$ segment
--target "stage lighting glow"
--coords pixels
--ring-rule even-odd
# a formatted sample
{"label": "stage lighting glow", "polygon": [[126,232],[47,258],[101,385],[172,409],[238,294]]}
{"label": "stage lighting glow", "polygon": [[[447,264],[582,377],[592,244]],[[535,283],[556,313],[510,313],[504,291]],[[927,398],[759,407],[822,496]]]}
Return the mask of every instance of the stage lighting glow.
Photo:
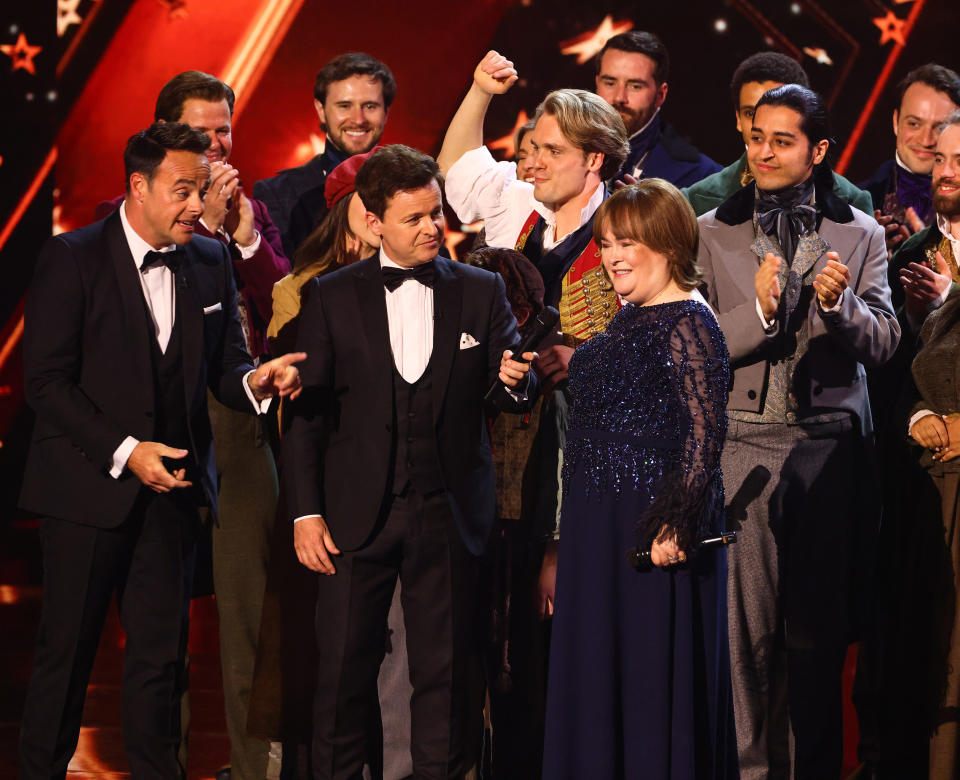
{"label": "stage lighting glow", "polygon": [[717,18],[714,22],[714,28],[716,32],[720,33],[724,33],[728,28],[728,24],[725,18]]}

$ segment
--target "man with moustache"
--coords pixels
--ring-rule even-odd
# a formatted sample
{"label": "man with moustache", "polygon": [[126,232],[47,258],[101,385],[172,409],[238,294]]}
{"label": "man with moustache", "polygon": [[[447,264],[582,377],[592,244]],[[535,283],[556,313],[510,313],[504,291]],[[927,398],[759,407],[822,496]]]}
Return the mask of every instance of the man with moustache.
{"label": "man with moustache", "polygon": [[895,157],[883,163],[872,177],[859,185],[871,194],[876,218],[885,228],[888,251],[891,256],[898,245],[912,234],[931,224],[933,219],[930,178],[939,125],[948,114],[960,107],[960,76],[952,70],[940,65],[930,63],[911,70],[898,85],[897,105],[893,113],[893,128],[896,139]]}
{"label": "man with moustache", "polygon": [[317,74],[314,89],[314,106],[326,138],[324,152],[303,165],[278,172],[275,176],[256,182],[253,195],[265,203],[280,231],[284,252],[291,257],[323,219],[327,212],[324,190],[325,176],[349,156],[370,151],[379,141],[384,129],[388,112],[396,93],[396,83],[390,69],[383,63],[364,53],[353,52],[337,56],[324,65]]}
{"label": "man with moustache", "polygon": [[[290,407],[290,427],[283,440],[285,502],[294,525],[294,543],[300,562],[320,574],[316,618],[319,660],[314,716],[313,769],[316,778],[359,777],[370,718],[368,695],[384,655],[386,617],[399,575],[410,666],[413,775],[418,778],[462,777],[475,761],[481,707],[474,684],[478,648],[473,629],[478,563],[495,515],[494,479],[483,402],[487,389],[496,378],[519,391],[529,366],[509,359],[519,339],[500,276],[440,257],[444,230],[440,171],[431,157],[397,144],[376,151],[359,171],[355,182],[371,228],[382,240],[379,254],[307,284],[298,342],[311,348],[304,370],[305,395]],[[531,394],[536,387],[532,377],[523,392]]]}
{"label": "man with moustache", "polygon": [[[265,420],[234,411],[209,394],[208,409],[215,442],[219,509],[218,522],[212,529],[212,575],[217,608],[225,712],[231,747],[230,764],[233,780],[257,780],[266,774],[270,743],[247,735],[246,725],[267,572],[271,531],[275,520],[279,487],[276,467]],[[229,249],[238,297],[238,310],[248,352],[258,361],[267,355],[266,327],[272,315],[272,286],[290,271],[290,264],[282,251],[279,233],[262,202],[246,197],[236,168],[228,162],[233,150],[232,119],[235,96],[231,87],[213,76],[193,69],[174,76],[160,90],[155,105],[155,121],[185,123],[209,137],[206,155],[212,173],[203,197],[204,211],[195,228],[199,235],[215,238]],[[122,196],[97,208],[99,216],[108,213],[122,202]]]}
{"label": "man with moustache", "polygon": [[864,369],[890,359],[901,334],[890,300],[883,232],[874,219],[836,197],[826,158],[830,135],[826,109],[819,95],[792,83],[765,93],[757,103],[746,157],[755,181],[700,218],[701,238],[698,262],[707,299],[717,312],[735,369],[728,404],[729,428],[722,461],[730,524],[740,535],[729,556],[728,605],[734,708],[741,778],[839,778],[842,760],[841,677],[848,641],[857,628],[860,547],[870,545],[878,523],[875,478],[868,469],[871,419]]}
{"label": "man with moustache", "polygon": [[255,367],[244,347],[230,257],[221,243],[195,235],[210,174],[207,136],[181,123],[157,123],[129,138],[124,155],[128,191],[120,208],[91,226],[50,238],[40,256],[27,302],[24,337],[24,368],[27,399],[38,415],[21,493],[21,507],[43,516],[44,594],[35,660],[21,722],[21,778],[63,777],[78,740],[85,692],[106,613],[115,590],[125,637],[123,687],[123,739],[133,777],[163,780],[182,776],[176,752],[180,738],[178,680],[187,638],[188,614],[201,505],[217,512],[217,482],[206,390],[237,411],[263,413],[268,396],[294,395],[300,385],[294,363],[306,355],[288,355]]}
{"label": "man with moustache", "polygon": [[700,152],[660,117],[660,110],[668,94],[669,56],[664,43],[652,32],[630,31],[610,38],[596,58],[595,92],[614,107],[621,115],[629,137],[630,153],[613,180],[632,183],[642,178],[660,177],[679,187],[688,186],[720,170],[720,166]]}
{"label": "man with moustache", "polygon": [[[745,146],[749,145],[753,116],[757,102],[766,91],[791,82],[809,88],[808,75],[796,60],[779,52],[763,51],[752,55],[739,64],[731,80],[731,94],[734,104],[737,130],[742,136]],[[725,168],[682,190],[698,217],[717,207],[742,187],[753,182],[753,176],[747,164],[746,150],[739,159]],[[861,190],[839,174],[833,173],[833,191],[840,198],[866,213],[872,212],[872,202],[869,194]]]}
{"label": "man with moustache", "polygon": [[891,267],[899,273],[905,294],[905,308],[912,327],[916,331],[930,310],[943,304],[953,284],[960,283],[960,184],[960,111],[954,111],[940,124],[932,171],[932,207],[934,215],[933,224],[914,234],[902,244],[894,256]]}

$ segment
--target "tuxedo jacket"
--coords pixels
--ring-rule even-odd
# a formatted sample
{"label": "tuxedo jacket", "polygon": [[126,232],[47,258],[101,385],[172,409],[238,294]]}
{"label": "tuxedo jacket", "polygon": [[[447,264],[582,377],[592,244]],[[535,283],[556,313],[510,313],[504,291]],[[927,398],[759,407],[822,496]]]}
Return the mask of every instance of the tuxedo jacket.
{"label": "tuxedo jacket", "polygon": [[[250,258],[243,259],[235,242],[227,244],[232,259],[236,282],[250,314],[251,350],[257,358],[266,353],[266,329],[272,315],[272,289],[274,284],[290,272],[291,266],[283,250],[279,230],[272,220],[264,203],[251,197],[254,227],[261,236],[260,246]],[[95,217],[101,220],[117,209],[124,199],[122,195],[111,200],[100,202],[95,211]],[[199,221],[196,225],[196,234],[227,243],[225,236],[211,234]]]}
{"label": "tuxedo jacket", "polygon": [[[22,508],[47,516],[104,528],[115,527],[125,520],[142,486],[138,478],[126,469],[117,480],[109,475],[113,453],[128,435],[143,441],[154,441],[154,382],[151,356],[153,333],[148,324],[145,301],[135,264],[128,247],[118,211],[101,222],[48,239],[40,255],[26,303],[24,338],[25,396],[37,415],[20,500]],[[176,276],[176,319],[180,324],[184,386],[191,444],[188,458],[196,465],[209,506],[216,510],[216,482],[211,433],[206,404],[207,386],[226,406],[253,412],[241,382],[252,367],[237,315],[235,283],[226,247],[211,239],[196,237],[184,247],[185,259]]]}
{"label": "tuxedo jacket", "polygon": [[[291,421],[282,443],[282,479],[290,519],[313,514],[323,515],[340,550],[357,549],[373,536],[381,513],[390,500],[393,447],[393,362],[379,255],[305,284],[297,348],[309,356],[300,366],[304,394],[291,405]],[[502,352],[520,344],[515,321],[507,303],[504,284],[499,275],[437,257],[434,290],[434,338],[431,358],[434,426],[441,468],[453,515],[465,544],[473,554],[481,554],[495,515],[495,482],[482,398],[498,375]],[[536,380],[532,377],[528,394],[532,395]]]}
{"label": "tuxedo jacket", "polygon": [[[819,178],[814,192],[823,217],[817,231],[828,247],[806,274],[805,285],[827,265],[826,251],[835,251],[852,276],[837,313],[820,311],[815,294],[811,298],[807,315],[810,323],[808,350],[795,376],[797,394],[817,408],[848,411],[857,416],[865,433],[871,429],[871,419],[864,367],[880,366],[892,356],[900,339],[900,329],[891,303],[884,233],[874,218],[848,205],[832,194],[830,185],[822,186]],[[703,274],[703,293],[717,314],[728,345],[734,375],[727,409],[760,412],[769,376],[769,361],[765,347],[768,338],[757,310],[757,296],[754,279],[762,259],[751,248],[755,238],[753,216],[755,187],[746,186],[714,210],[699,217],[700,239],[698,262]]]}

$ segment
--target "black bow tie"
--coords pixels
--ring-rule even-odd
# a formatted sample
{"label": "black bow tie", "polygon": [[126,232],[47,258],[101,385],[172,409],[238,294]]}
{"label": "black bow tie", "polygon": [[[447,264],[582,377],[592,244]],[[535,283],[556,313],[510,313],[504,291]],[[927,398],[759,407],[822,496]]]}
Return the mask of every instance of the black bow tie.
{"label": "black bow tie", "polygon": [[435,263],[431,261],[409,269],[405,269],[390,267],[381,267],[382,280],[387,290],[393,293],[405,280],[412,279],[419,282],[427,287],[432,288],[434,284],[435,274]]}
{"label": "black bow tie", "polygon": [[171,251],[163,252],[152,250],[147,252],[140,266],[141,273],[154,265],[164,263],[174,274],[178,271],[184,257],[184,253],[182,248],[178,248]]}

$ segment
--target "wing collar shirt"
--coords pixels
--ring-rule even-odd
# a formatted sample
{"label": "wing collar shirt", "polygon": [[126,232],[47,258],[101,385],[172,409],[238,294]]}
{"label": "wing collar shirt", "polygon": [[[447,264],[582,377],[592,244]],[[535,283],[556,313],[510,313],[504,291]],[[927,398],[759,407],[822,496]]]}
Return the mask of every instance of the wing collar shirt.
{"label": "wing collar shirt", "polygon": [[[124,200],[119,210],[123,230],[142,289],[147,309],[154,325],[154,334],[161,351],[165,352],[172,332],[175,315],[175,275],[165,264],[157,263],[141,271],[140,267],[147,253],[153,249],[131,226],[126,213],[126,201]],[[140,442],[132,436],[127,436],[114,453],[110,465],[109,474],[116,479],[121,475],[133,450]],[[247,380],[251,371],[244,376],[243,386],[256,414],[264,413],[268,408],[270,399],[260,402],[254,397]],[[167,252],[177,249],[174,243],[158,251]]]}
{"label": "wing collar shirt", "polygon": [[[451,166],[445,179],[445,193],[449,203],[463,223],[469,223],[483,218],[488,246],[513,248],[531,212],[535,211],[546,219],[546,227],[543,234],[543,251],[551,251],[567,236],[556,237],[556,213],[534,198],[534,186],[526,182],[517,180],[515,162],[496,162],[486,147],[482,146],[467,152]],[[600,183],[581,213],[578,228],[590,220],[603,201],[605,185]]]}
{"label": "wing collar shirt", "polygon": [[[432,354],[434,325],[433,321],[434,307],[433,289],[413,279],[405,281],[392,292],[384,287],[391,347],[396,368],[405,381],[415,383],[424,372]],[[388,257],[382,246],[379,257],[381,268],[403,268]]]}

